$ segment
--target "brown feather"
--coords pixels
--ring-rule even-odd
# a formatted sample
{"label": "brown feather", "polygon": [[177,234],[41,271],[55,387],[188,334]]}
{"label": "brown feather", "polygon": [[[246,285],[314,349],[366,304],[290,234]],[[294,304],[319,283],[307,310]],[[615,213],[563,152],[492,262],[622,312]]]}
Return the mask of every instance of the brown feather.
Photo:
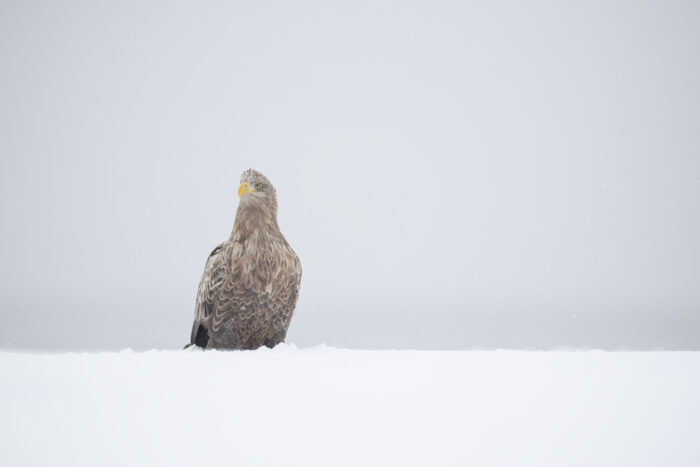
{"label": "brown feather", "polygon": [[285,339],[298,296],[301,278],[301,263],[279,229],[277,222],[277,202],[275,189],[263,175],[250,169],[242,173],[241,182],[247,181],[251,185],[258,183],[261,188],[256,192],[243,195],[237,211],[233,229],[229,239],[215,248],[209,256],[199,285],[195,309],[195,316],[190,343],[205,348],[230,349],[253,349],[263,346],[273,347]]}

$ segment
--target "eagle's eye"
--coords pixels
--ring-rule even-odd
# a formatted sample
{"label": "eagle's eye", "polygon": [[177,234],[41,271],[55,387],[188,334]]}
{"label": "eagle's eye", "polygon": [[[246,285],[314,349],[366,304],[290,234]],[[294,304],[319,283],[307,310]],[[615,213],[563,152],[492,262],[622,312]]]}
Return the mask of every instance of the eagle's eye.
{"label": "eagle's eye", "polygon": [[254,185],[255,189],[260,189],[262,185],[260,182],[255,182]]}

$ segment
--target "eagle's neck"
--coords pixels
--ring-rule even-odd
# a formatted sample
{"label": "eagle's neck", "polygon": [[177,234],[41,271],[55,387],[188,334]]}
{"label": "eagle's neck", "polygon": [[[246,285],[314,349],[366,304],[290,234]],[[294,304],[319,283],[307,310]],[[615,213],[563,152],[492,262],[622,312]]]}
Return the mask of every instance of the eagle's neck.
{"label": "eagle's neck", "polygon": [[276,206],[267,207],[258,203],[240,203],[238,207],[230,240],[237,241],[244,241],[254,233],[264,231],[277,236],[280,232],[277,220]]}

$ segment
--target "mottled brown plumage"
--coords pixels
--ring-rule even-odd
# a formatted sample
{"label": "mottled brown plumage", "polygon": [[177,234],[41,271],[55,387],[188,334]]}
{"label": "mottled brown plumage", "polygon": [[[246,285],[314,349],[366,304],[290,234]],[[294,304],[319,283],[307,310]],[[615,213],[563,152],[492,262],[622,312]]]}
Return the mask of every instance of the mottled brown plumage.
{"label": "mottled brown plumage", "polygon": [[301,265],[298,258],[281,233],[277,221],[277,204],[276,191],[268,179],[252,168],[242,174],[239,190],[240,200],[232,232],[228,240],[216,247],[208,257],[198,290],[190,344],[205,348],[228,349],[255,349],[264,345],[271,348],[284,340],[297,301],[301,277]]}

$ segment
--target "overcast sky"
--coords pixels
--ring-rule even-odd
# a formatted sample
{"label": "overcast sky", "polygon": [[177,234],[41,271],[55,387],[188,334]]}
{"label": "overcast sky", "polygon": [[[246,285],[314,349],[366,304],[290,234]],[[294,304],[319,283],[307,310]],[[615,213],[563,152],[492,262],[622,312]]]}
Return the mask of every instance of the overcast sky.
{"label": "overcast sky", "polygon": [[188,342],[197,286],[208,253],[230,234],[237,205],[236,191],[242,170],[252,167],[262,172],[278,187],[280,228],[301,258],[304,272],[299,303],[287,339],[295,344],[379,348],[488,348],[507,347],[700,348],[700,2],[626,2],[398,2],[353,0],[345,2],[104,2],[2,1],[0,10],[0,343],[5,348],[67,349],[178,348]]}

